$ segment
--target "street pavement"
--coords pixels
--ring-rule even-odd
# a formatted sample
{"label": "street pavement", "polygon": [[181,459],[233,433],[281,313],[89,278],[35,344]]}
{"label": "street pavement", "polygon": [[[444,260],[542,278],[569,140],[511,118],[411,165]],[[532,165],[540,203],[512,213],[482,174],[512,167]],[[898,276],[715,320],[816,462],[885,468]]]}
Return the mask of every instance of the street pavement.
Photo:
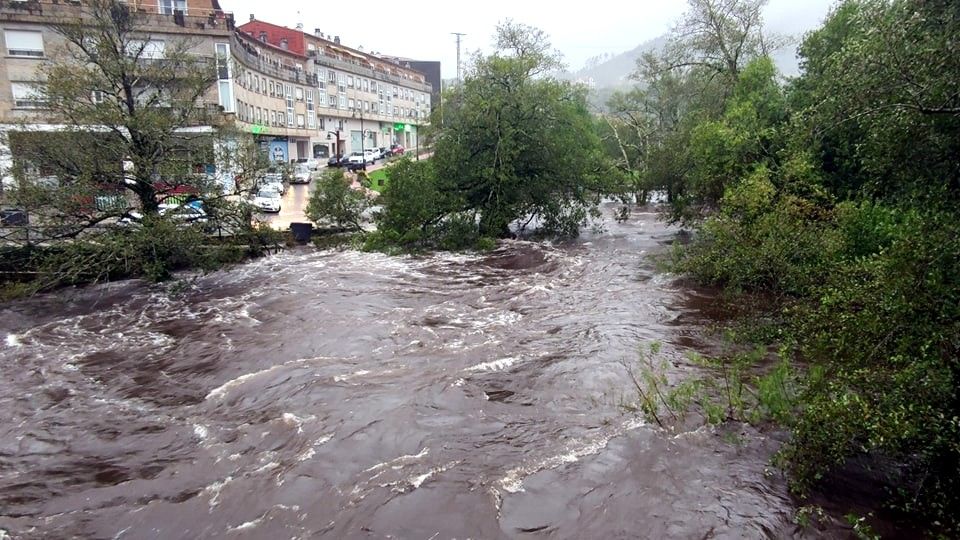
{"label": "street pavement", "polygon": [[[293,184],[288,186],[281,200],[281,211],[277,213],[258,213],[258,218],[278,230],[289,230],[290,224],[296,222],[309,222],[304,213],[310,197],[315,188],[316,180],[324,171],[327,167],[323,166],[314,173],[314,181],[308,184]],[[387,161],[383,160],[367,166],[368,173],[385,167]],[[348,171],[346,177],[354,179],[354,189],[361,189],[359,185],[355,180],[356,176]],[[430,157],[431,153],[421,153],[421,160]]]}

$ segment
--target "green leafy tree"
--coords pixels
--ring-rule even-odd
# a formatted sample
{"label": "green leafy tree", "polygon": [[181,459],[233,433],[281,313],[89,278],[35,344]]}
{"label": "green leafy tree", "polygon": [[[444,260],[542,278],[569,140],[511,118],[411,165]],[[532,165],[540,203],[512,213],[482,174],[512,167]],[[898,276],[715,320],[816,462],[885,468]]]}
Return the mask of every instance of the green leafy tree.
{"label": "green leafy tree", "polygon": [[[41,68],[35,92],[44,105],[41,121],[60,123],[63,129],[52,132],[26,128],[14,130],[8,138],[15,164],[14,176],[21,180],[13,198],[42,216],[47,224],[60,226],[59,236],[74,236],[91,226],[134,209],[146,215],[157,214],[161,203],[170,196],[191,192],[202,197],[223,195],[224,188],[237,192],[250,186],[256,171],[264,165],[257,152],[244,137],[230,131],[218,107],[206,105],[217,78],[217,63],[230,60],[200,55],[190,39],[157,41],[150,39],[149,18],[124,3],[113,0],[91,0],[75,19],[62,18],[52,27],[62,40]],[[222,180],[206,174],[205,167],[216,163],[223,173],[229,169],[234,185],[225,187]],[[39,171],[42,176],[53,180],[39,183],[30,171]],[[214,125],[215,129],[188,129]]]}
{"label": "green leafy tree", "polygon": [[509,22],[498,27],[495,52],[489,56],[476,58],[462,85],[452,90],[445,101],[443,125],[435,140],[434,160],[439,189],[453,206],[446,209],[448,213],[476,212],[480,236],[501,237],[510,235],[510,225],[517,220],[538,220],[548,233],[575,234],[607,185],[609,165],[604,159],[582,89],[546,76],[559,62],[542,31]]}
{"label": "green leafy tree", "polygon": [[349,180],[341,169],[326,170],[316,182],[316,189],[311,195],[305,213],[310,220],[318,224],[331,225],[356,231],[363,231],[363,214],[370,208],[371,200],[363,189],[353,189]]}

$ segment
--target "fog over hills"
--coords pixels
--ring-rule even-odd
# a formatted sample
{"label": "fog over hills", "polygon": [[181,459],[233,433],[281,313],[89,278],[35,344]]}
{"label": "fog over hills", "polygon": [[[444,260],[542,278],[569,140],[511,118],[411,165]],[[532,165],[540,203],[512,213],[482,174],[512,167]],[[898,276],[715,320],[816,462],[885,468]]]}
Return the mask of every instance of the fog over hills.
{"label": "fog over hills", "polygon": [[[667,42],[667,36],[661,36],[641,44],[629,51],[618,54],[609,53],[588,59],[584,67],[575,71],[567,71],[559,74],[560,78],[586,83],[593,88],[598,90],[607,89],[619,89],[632,86],[634,82],[630,77],[636,69],[638,59],[642,57],[645,53],[660,50]],[[773,60],[783,75],[792,76],[798,74],[798,66],[795,51],[795,44],[790,44],[776,51],[773,55]]]}

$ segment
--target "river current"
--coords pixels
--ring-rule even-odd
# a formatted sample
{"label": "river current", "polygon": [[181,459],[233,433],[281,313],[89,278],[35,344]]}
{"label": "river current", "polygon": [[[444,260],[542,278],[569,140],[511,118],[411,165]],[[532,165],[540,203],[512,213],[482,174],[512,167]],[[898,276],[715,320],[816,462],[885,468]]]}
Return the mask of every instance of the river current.
{"label": "river current", "polygon": [[708,428],[674,432],[649,424],[628,406],[638,401],[623,363],[636,360],[639,348],[658,341],[673,378],[691,369],[684,356],[713,346],[706,332],[714,297],[657,270],[654,255],[668,249],[677,234],[649,212],[562,245],[510,240],[491,253],[393,257],[380,254],[301,248],[164,287],[129,281],[53,293],[0,307],[0,538],[410,538],[778,538],[811,535],[794,525],[795,504],[768,459],[779,443],[751,430],[737,443]]}

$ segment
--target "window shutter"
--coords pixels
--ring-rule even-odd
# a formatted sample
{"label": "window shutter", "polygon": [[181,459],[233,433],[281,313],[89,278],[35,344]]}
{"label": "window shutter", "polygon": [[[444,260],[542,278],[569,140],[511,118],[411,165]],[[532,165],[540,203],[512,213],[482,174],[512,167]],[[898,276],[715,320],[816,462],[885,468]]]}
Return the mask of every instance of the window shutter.
{"label": "window shutter", "polygon": [[14,56],[43,56],[43,42],[41,32],[31,31],[8,30],[4,31],[7,50],[9,55]]}

